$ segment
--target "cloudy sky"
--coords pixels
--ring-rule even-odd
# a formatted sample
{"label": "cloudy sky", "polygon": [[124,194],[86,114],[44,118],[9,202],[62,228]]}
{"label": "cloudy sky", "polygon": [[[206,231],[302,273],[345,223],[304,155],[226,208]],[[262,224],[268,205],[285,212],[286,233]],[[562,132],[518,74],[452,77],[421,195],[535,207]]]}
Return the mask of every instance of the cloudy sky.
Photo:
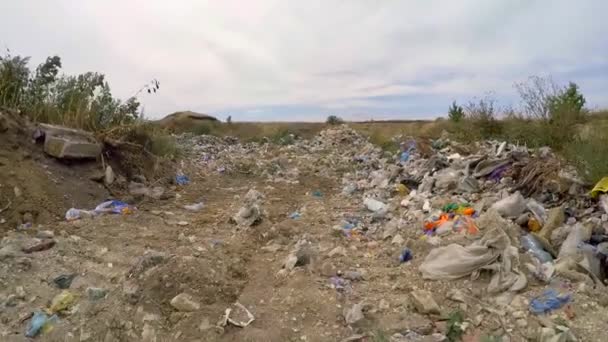
{"label": "cloudy sky", "polygon": [[217,0],[106,0],[102,1],[44,0],[0,0],[0,47],[10,49],[13,53],[31,56],[35,65],[50,55],[61,55],[66,73],[98,71],[106,74],[114,93],[123,98],[129,97],[153,77],[162,83],[159,94],[141,96],[148,117],[161,117],[170,112],[187,109],[217,115],[220,119],[231,113],[234,120],[322,120],[331,113],[350,119],[431,118],[443,115],[452,100],[464,101],[492,90],[501,105],[516,104],[516,94],[513,84],[533,75],[550,75],[558,82],[575,81],[580,85],[591,107],[608,107],[608,0],[457,0],[334,0],[253,0],[247,1]]}

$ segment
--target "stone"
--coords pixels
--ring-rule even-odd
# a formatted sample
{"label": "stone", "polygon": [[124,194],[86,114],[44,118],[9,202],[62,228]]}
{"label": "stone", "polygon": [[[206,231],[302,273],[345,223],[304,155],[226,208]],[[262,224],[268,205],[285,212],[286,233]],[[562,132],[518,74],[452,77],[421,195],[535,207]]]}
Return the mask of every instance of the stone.
{"label": "stone", "polygon": [[364,276],[362,272],[356,271],[347,271],[343,273],[343,278],[346,279],[353,281],[358,281],[363,280]]}
{"label": "stone", "polygon": [[424,314],[440,314],[440,310],[439,306],[435,301],[432,296],[430,292],[423,290],[415,290],[410,293],[413,303],[417,311]]}
{"label": "stone", "polygon": [[50,239],[54,238],[54,232],[50,230],[43,230],[37,232],[36,237],[42,239]]}
{"label": "stone", "polygon": [[343,312],[343,315],[347,324],[351,325],[355,324],[359,322],[365,318],[363,312],[363,305],[360,303],[356,304],[355,304],[349,309],[345,308]]}
{"label": "stone", "polygon": [[113,170],[111,166],[109,164],[106,168],[104,176],[104,183],[107,185],[111,185],[115,180],[115,175]]}
{"label": "stone", "polygon": [[294,269],[298,261],[298,259],[296,255],[292,254],[289,254],[284,263],[284,267],[286,270],[290,270]]}
{"label": "stone", "polygon": [[391,244],[400,245],[402,245],[405,241],[403,237],[399,234],[398,234],[394,236],[391,242]]}
{"label": "stone", "polygon": [[15,246],[11,245],[8,245],[1,248],[0,249],[0,261],[11,258],[15,258],[19,253],[19,252]]}
{"label": "stone", "polygon": [[16,293],[17,298],[24,300],[26,296],[26,293],[23,287],[24,286],[17,286],[15,290],[15,295]]}
{"label": "stone", "polygon": [[332,277],[337,275],[337,268],[331,262],[327,261],[326,261],[321,264],[320,269],[320,274],[325,277]]}
{"label": "stone", "polygon": [[88,287],[86,290],[87,296],[88,294],[89,299],[93,301],[105,298],[108,292],[106,289],[94,287]]}
{"label": "stone", "polygon": [[172,306],[179,311],[186,312],[198,311],[200,308],[200,304],[192,299],[190,295],[185,293],[181,293],[176,296],[170,301],[171,306]]}
{"label": "stone", "polygon": [[447,292],[447,298],[457,302],[464,303],[465,301],[465,296],[461,289],[453,289]]}
{"label": "stone", "polygon": [[51,136],[47,135],[45,139],[44,148],[45,153],[56,158],[63,159],[95,159],[101,154],[102,148],[100,144],[96,142],[89,141],[75,137],[61,136]]}
{"label": "stone", "polygon": [[345,248],[341,246],[338,246],[331,250],[328,254],[329,257],[340,256],[347,256],[347,253]]}

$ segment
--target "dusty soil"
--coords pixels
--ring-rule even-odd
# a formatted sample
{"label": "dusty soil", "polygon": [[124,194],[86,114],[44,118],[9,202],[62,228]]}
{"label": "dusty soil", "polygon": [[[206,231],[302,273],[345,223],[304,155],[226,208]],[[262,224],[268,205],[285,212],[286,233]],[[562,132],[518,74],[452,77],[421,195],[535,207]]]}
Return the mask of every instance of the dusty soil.
{"label": "dusty soil", "polygon": [[[175,199],[144,202],[132,215],[109,215],[66,223],[61,211],[72,206],[90,207],[106,198],[105,190],[83,176],[88,172],[47,159],[33,147],[10,145],[0,155],[8,161],[0,166],[2,181],[0,204],[14,197],[13,186],[22,186],[24,201],[13,205],[30,205],[30,211],[49,214],[26,230],[15,230],[13,225],[5,224],[0,256],[0,336],[2,341],[28,341],[24,334],[32,312],[48,308],[52,299],[61,292],[51,281],[60,274],[77,274],[69,289],[76,299],[54,327],[36,338],[40,341],[338,341],[353,337],[352,341],[388,341],[392,334],[414,331],[429,338],[432,333],[448,334],[446,317],[459,309],[469,324],[464,337],[465,341],[482,341],[482,336],[500,336],[511,341],[535,340],[543,319],[564,321],[581,341],[602,341],[608,314],[600,293],[585,284],[556,278],[555,283],[573,292],[574,298],[570,308],[539,318],[527,311],[527,302],[545,286],[532,280],[525,292],[506,298],[507,309],[496,310],[493,296],[483,292],[490,278],[483,276],[476,280],[428,281],[421,278],[418,266],[433,247],[418,237],[419,225],[399,228],[414,256],[412,262],[400,263],[398,259],[403,247],[388,240],[375,240],[361,236],[347,237],[332,230],[345,216],[369,216],[358,198],[342,194],[339,173],[326,173],[322,166],[302,170],[297,183],[271,182],[261,176],[243,173],[190,172],[191,184],[174,189],[178,195]],[[230,220],[241,204],[243,197],[252,187],[263,193],[265,216],[259,225],[239,230]],[[236,302],[243,304],[256,318],[248,327],[216,326],[226,309]],[[285,258],[301,238],[311,242],[310,263],[286,272],[282,270]],[[417,289],[429,290],[441,309],[440,314],[419,314],[413,306],[409,293]],[[57,244],[48,250],[26,254],[19,247],[35,243],[40,231],[52,231]],[[170,305],[171,299],[184,291],[201,305],[195,312],[180,312]],[[362,276],[344,289],[336,289],[330,281],[333,275],[357,270]],[[343,311],[363,302],[365,318],[351,326],[345,322]],[[293,164],[292,155],[276,148],[267,152],[268,159],[284,155],[284,166]],[[90,287],[106,289],[107,293],[103,299],[92,299],[86,291]],[[465,296],[464,304],[448,298],[449,290],[460,289]],[[184,210],[183,205],[202,201],[206,204],[200,212]],[[323,155],[310,154],[309,165],[316,165]],[[344,247],[344,254],[328,255],[335,247]],[[523,312],[525,324],[516,322],[515,312]],[[297,220],[289,217],[296,210],[302,214]],[[455,235],[446,240],[453,241],[465,238]],[[392,203],[397,209],[400,198],[396,196]],[[404,208],[394,215],[404,215]]]}

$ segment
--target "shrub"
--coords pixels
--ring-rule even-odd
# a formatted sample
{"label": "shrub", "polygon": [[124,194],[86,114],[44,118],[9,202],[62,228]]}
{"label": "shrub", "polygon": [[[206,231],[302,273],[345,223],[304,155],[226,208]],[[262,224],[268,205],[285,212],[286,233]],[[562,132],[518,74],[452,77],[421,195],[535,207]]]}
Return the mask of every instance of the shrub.
{"label": "shrub", "polygon": [[326,122],[327,124],[332,125],[338,125],[344,123],[344,120],[341,118],[335,115],[331,115],[327,117]]}
{"label": "shrub", "polygon": [[56,56],[49,57],[32,72],[28,67],[29,57],[12,56],[8,50],[5,55],[0,57],[0,105],[20,110],[31,117],[34,121],[64,125],[93,131],[102,130],[118,125],[133,123],[140,117],[140,104],[136,96],[146,89],[148,93],[156,92],[159,88],[159,82],[155,80],[144,86],[132,97],[123,102],[113,96],[104,75],[96,72],[89,72],[78,75],[64,75],[58,76],[62,65],[60,57]]}
{"label": "shrub", "polygon": [[462,107],[456,104],[455,100],[450,107],[448,113],[448,117],[451,121],[455,122],[459,122],[463,120],[465,116],[465,115],[464,111]]}
{"label": "shrub", "polygon": [[471,131],[477,131],[481,138],[485,139],[496,136],[501,133],[501,128],[500,124],[496,118],[496,101],[489,95],[476,101],[474,100],[470,101],[465,107],[465,114],[466,118],[469,122],[467,126]]}

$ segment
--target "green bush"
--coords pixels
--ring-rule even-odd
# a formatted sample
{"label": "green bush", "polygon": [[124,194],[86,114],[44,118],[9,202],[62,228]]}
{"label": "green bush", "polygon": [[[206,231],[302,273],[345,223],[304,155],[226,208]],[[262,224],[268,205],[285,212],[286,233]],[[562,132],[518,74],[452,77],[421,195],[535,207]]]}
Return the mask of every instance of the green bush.
{"label": "green bush", "polygon": [[345,123],[343,122],[345,121],[341,118],[335,115],[331,115],[327,117],[326,122],[327,124],[332,125],[337,125]]}
{"label": "green bush", "polygon": [[[133,123],[141,116],[140,104],[136,97],[132,97],[123,102],[113,96],[104,75],[96,72],[89,72],[78,75],[58,75],[62,65],[60,57],[56,56],[49,57],[32,72],[28,67],[29,57],[12,56],[8,50],[5,55],[0,57],[0,105],[20,110],[31,117],[35,121],[62,125],[94,131],[106,129],[117,125]],[[158,83],[155,79],[152,84],[144,86],[138,93],[144,90],[156,92],[159,87]]]}
{"label": "green bush", "polygon": [[456,104],[455,100],[450,107],[448,111],[448,117],[451,121],[455,122],[459,122],[463,120],[465,116],[465,115],[464,111],[462,107]]}
{"label": "green bush", "polygon": [[465,116],[468,122],[467,128],[472,136],[476,136],[475,131],[481,139],[486,139],[498,136],[501,132],[501,126],[496,117],[496,102],[491,96],[487,96],[476,101],[470,101],[465,107]]}

